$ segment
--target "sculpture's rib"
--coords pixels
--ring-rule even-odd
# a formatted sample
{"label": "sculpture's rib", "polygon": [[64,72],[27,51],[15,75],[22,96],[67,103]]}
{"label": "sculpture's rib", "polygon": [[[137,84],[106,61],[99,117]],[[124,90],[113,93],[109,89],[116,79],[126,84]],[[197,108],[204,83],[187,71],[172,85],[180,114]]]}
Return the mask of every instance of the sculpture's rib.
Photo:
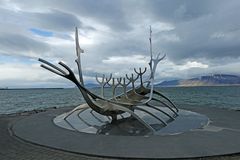
{"label": "sculpture's rib", "polygon": [[104,98],[104,86],[107,84],[103,81],[105,80],[105,76],[103,73],[102,80],[102,81],[99,80],[97,74],[96,77],[95,77],[97,82],[99,83],[100,87],[100,93],[102,98]]}
{"label": "sculpture's rib", "polygon": [[[173,109],[174,107],[176,111],[173,110],[172,107],[171,107],[167,104],[153,97],[150,99],[150,98],[144,103],[148,103],[152,100],[153,100],[157,101],[161,103],[167,107],[177,115],[178,115],[177,112],[179,111],[177,107],[175,106],[173,102],[171,102],[171,100],[167,97],[159,92],[155,90],[153,90],[153,93],[156,94],[161,97],[168,101],[173,107]],[[148,94],[149,92],[150,94],[150,89],[148,89],[144,87],[143,86],[140,90],[140,91],[145,93],[144,95]]]}
{"label": "sculpture's rib", "polygon": [[118,105],[116,109],[121,110],[128,113],[134,117],[135,118],[147,128],[152,132],[156,131],[150,126],[150,125],[145,122],[137,115],[132,111],[129,109],[125,107],[119,106]]}
{"label": "sculpture's rib", "polygon": [[81,116],[80,118],[80,114],[84,112],[86,109],[82,110],[77,114],[78,118],[88,126],[94,126],[84,120]]}
{"label": "sculpture's rib", "polygon": [[177,113],[179,110],[171,100],[167,97],[161,93],[155,90],[153,90],[153,94],[154,93],[164,98],[172,105],[174,105],[172,106],[176,109]]}
{"label": "sculpture's rib", "polygon": [[93,109],[92,111],[91,109],[90,114],[101,123],[106,123],[106,121],[103,121],[99,118],[93,113]]}
{"label": "sculpture's rib", "polygon": [[162,104],[166,107],[170,109],[177,117],[178,115],[178,113],[172,109],[173,108],[169,106],[169,105],[162,101],[155,98],[152,98],[152,100],[156,101]]}
{"label": "sculpture's rib", "polygon": [[150,104],[146,104],[147,106],[161,112],[170,118],[170,119],[175,120],[175,118],[171,116],[171,115],[164,111]]}
{"label": "sculpture's rib", "polygon": [[139,75],[137,76],[140,76],[140,83],[142,87],[143,85],[143,78],[142,78],[144,73],[146,72],[147,68],[145,66],[143,73],[140,67],[139,69],[139,73],[136,69],[135,67],[134,69],[135,73]]}
{"label": "sculpture's rib", "polygon": [[120,115],[123,120],[124,117],[121,113]]}
{"label": "sculpture's rib", "polygon": [[163,120],[150,112],[144,109],[137,107],[133,107],[133,108],[144,112],[147,113],[153,117],[157,119],[162,122],[166,127],[167,125],[167,123]]}
{"label": "sculpture's rib", "polygon": [[[70,114],[69,114],[63,118],[65,122],[66,120],[67,124],[69,124],[70,127],[77,131],[80,131],[72,125],[67,119],[69,116],[73,114],[76,110],[72,110],[74,111],[70,112]],[[82,111],[86,110],[88,108],[82,108]],[[81,112],[81,111],[80,110],[80,112]]]}

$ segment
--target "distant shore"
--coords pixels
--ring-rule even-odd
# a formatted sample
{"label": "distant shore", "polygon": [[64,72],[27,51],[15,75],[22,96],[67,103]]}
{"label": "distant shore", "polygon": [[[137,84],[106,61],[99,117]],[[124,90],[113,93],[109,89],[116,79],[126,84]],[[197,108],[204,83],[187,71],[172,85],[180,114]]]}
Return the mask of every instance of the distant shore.
{"label": "distant shore", "polygon": [[64,88],[0,88],[0,90],[37,90],[42,89],[40,90],[47,89],[66,89]]}
{"label": "distant shore", "polygon": [[154,87],[159,88],[165,88],[174,87],[172,88],[177,87],[231,87],[238,86],[236,87],[240,86],[240,84],[225,84],[221,85],[219,84],[217,85],[173,85],[159,86],[157,85]]}

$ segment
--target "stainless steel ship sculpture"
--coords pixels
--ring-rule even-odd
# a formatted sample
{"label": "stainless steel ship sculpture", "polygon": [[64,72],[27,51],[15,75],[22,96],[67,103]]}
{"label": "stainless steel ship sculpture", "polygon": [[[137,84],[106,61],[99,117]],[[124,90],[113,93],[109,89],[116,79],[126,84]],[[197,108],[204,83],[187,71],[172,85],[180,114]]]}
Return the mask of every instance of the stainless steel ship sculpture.
{"label": "stainless steel ship sculpture", "polygon": [[[150,60],[149,64],[150,72],[148,79],[144,81],[143,77],[147,70],[147,68],[141,69],[134,68],[134,73],[129,76],[127,73],[125,77],[114,78],[111,73],[107,78],[104,74],[101,78],[96,75],[96,79],[100,86],[100,95],[96,95],[84,86],[84,83],[81,65],[81,55],[84,51],[80,47],[78,37],[78,31],[77,27],[75,33],[76,51],[77,57],[76,61],[79,73],[79,81],[76,77],[71,69],[67,65],[62,62],[58,62],[64,69],[64,70],[45,60],[39,59],[43,64],[40,66],[48,70],[73,82],[79,89],[86,103],[79,106],[69,112],[62,114],[59,119],[55,119],[55,123],[62,123],[67,128],[78,131],[81,131],[85,129],[84,127],[78,127],[77,123],[82,123],[92,129],[94,128],[95,132],[100,132],[107,128],[107,124],[113,126],[122,122],[126,124],[132,121],[136,121],[142,128],[147,129],[149,133],[153,133],[165,127],[176,119],[179,111],[175,104],[167,97],[158,91],[154,89],[154,82],[156,69],[159,62],[164,59],[166,55],[160,57],[160,53],[154,58],[152,51],[152,31],[150,26],[150,35],[149,39],[150,45]],[[105,97],[104,92],[109,85],[113,97],[109,99]],[[88,112],[88,117],[90,116],[98,123],[93,123],[92,120],[88,121],[88,118],[84,118],[83,112]],[[122,93],[116,96],[116,89],[122,88]],[[82,121],[76,122],[76,120],[70,120],[73,115]],[[149,117],[154,119],[154,123],[152,120],[148,121]],[[130,127],[134,129],[135,124]],[[140,84],[137,87],[136,84]]]}

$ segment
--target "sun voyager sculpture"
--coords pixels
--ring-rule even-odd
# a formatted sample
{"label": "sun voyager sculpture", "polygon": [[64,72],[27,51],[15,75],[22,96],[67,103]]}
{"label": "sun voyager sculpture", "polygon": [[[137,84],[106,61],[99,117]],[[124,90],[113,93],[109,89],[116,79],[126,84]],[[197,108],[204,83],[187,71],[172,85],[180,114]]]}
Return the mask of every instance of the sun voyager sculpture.
{"label": "sun voyager sculpture", "polygon": [[[75,36],[77,58],[75,61],[77,65],[79,73],[79,79],[75,76],[73,71],[65,64],[59,61],[59,65],[65,69],[62,69],[47,61],[40,58],[39,61],[43,63],[40,66],[52,72],[73,82],[78,88],[82,96],[86,102],[70,111],[62,114],[54,118],[54,123],[63,128],[76,131],[96,134],[115,135],[138,135],[167,134],[174,134],[204,125],[207,121],[204,116],[201,120],[201,115],[198,115],[197,113],[179,109],[169,98],[154,88],[155,73],[159,62],[165,58],[166,54],[160,57],[160,53],[156,56],[153,55],[152,48],[152,31],[150,26],[150,34],[149,38],[150,48],[150,58],[149,67],[150,75],[145,76],[147,68],[134,69],[130,75],[128,74],[124,77],[113,77],[111,73],[109,77],[104,75],[101,77],[95,77],[100,86],[100,96],[94,93],[85,87],[84,82],[81,64],[81,54],[85,51],[79,47],[78,30],[76,27]],[[104,94],[107,86],[111,90],[112,98],[106,98]],[[117,89],[122,89],[122,94],[116,94]],[[145,80],[144,81],[144,76],[148,78]],[[191,121],[192,117],[195,121]],[[200,118],[195,118],[199,116]]]}

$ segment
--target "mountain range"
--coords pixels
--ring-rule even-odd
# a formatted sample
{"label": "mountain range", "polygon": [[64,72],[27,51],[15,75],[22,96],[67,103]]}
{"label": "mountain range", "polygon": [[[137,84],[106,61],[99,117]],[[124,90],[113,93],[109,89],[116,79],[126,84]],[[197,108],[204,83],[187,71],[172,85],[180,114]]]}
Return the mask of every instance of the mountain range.
{"label": "mountain range", "polygon": [[240,85],[240,76],[235,75],[223,74],[212,74],[214,75],[200,76],[202,77],[188,79],[182,80],[176,80],[164,81],[160,83],[156,84],[156,86],[161,87],[167,87],[184,86],[214,86],[231,85]]}

